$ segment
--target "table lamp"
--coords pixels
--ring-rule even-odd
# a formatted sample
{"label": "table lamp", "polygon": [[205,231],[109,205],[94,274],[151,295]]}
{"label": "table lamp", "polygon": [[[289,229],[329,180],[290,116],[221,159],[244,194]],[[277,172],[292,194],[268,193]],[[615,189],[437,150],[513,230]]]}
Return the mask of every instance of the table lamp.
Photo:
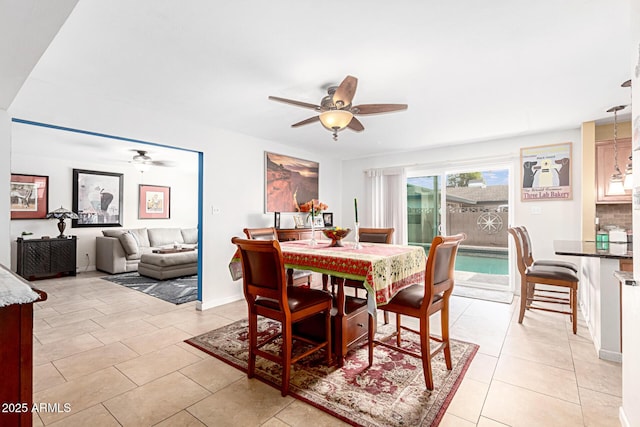
{"label": "table lamp", "polygon": [[54,218],[59,220],[58,224],[57,224],[60,234],[57,238],[65,238],[64,233],[66,226],[65,220],[68,218],[73,219],[79,219],[78,215],[72,211],[64,208],[61,206],[60,208],[46,214],[46,218],[50,219]]}

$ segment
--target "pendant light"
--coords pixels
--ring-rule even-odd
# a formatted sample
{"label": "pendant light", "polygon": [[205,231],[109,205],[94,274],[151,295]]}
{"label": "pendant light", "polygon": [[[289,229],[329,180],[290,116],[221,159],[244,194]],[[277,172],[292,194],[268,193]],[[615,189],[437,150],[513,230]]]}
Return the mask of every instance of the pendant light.
{"label": "pendant light", "polygon": [[[632,154],[628,157],[628,162],[625,169],[625,174],[623,188],[630,191],[633,187],[633,173]],[[627,87],[631,88],[631,80],[628,80],[621,84],[622,87]]]}
{"label": "pendant light", "polygon": [[623,183],[623,176],[618,165],[617,135],[617,112],[625,108],[625,106],[619,105],[620,106],[615,106],[607,110],[608,113],[613,112],[614,114],[614,173],[610,176],[609,189],[608,193],[611,195],[621,195],[625,194],[625,191]]}

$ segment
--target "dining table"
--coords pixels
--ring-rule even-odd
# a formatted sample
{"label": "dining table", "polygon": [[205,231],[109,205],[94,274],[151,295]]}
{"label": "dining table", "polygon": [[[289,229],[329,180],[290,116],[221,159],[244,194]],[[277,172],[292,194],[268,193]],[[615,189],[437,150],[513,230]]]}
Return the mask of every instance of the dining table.
{"label": "dining table", "polygon": [[[345,279],[361,280],[367,291],[367,305],[369,313],[375,317],[378,308],[382,308],[399,290],[416,283],[424,283],[427,256],[422,246],[367,243],[343,242],[343,246],[331,246],[331,240],[322,240],[314,242],[308,240],[295,240],[297,241],[279,242],[286,269],[309,270],[323,274],[323,289],[328,291],[327,284],[329,277],[337,286],[335,297],[337,311],[335,321],[340,327],[336,329],[342,336],[346,328],[345,307],[346,296],[344,288]],[[229,265],[232,278],[238,281],[242,276],[242,269],[238,251]],[[336,336],[336,342],[342,343],[335,348],[338,365],[342,366],[347,350],[347,341]]]}

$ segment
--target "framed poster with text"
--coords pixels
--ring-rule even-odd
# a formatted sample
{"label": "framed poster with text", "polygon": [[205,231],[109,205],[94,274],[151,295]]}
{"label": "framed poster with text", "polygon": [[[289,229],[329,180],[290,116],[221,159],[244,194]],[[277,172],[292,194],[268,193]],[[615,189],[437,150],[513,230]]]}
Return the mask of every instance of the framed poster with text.
{"label": "framed poster with text", "polygon": [[572,142],[558,144],[532,147],[521,148],[520,152],[521,182],[521,201],[572,200],[572,188],[571,177],[572,173],[571,164]]}

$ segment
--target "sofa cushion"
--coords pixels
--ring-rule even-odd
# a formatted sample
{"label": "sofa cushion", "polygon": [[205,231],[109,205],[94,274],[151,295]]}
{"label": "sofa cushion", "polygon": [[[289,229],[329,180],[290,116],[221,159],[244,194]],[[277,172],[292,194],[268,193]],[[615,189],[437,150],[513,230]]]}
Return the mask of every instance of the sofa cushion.
{"label": "sofa cushion", "polygon": [[123,229],[108,229],[102,230],[103,236],[108,237],[119,238],[120,235],[126,232],[130,232],[136,240],[139,247],[151,247],[149,240],[147,228],[140,228],[138,229],[129,229],[131,230]]}
{"label": "sofa cushion", "polygon": [[155,247],[161,247],[165,245],[173,245],[174,241],[180,244],[184,242],[180,228],[152,228],[147,230],[150,244],[150,246]]}
{"label": "sofa cushion", "polygon": [[181,229],[181,233],[183,237],[184,243],[189,244],[197,244],[198,242],[198,229],[196,228],[190,228],[186,229]]}
{"label": "sofa cushion", "polygon": [[102,232],[103,236],[117,238],[122,234],[127,230],[121,229],[105,229],[107,230],[102,230]]}
{"label": "sofa cushion", "polygon": [[120,234],[118,237],[126,254],[129,255],[134,255],[139,253],[139,247],[138,240],[131,231],[127,231]]}

